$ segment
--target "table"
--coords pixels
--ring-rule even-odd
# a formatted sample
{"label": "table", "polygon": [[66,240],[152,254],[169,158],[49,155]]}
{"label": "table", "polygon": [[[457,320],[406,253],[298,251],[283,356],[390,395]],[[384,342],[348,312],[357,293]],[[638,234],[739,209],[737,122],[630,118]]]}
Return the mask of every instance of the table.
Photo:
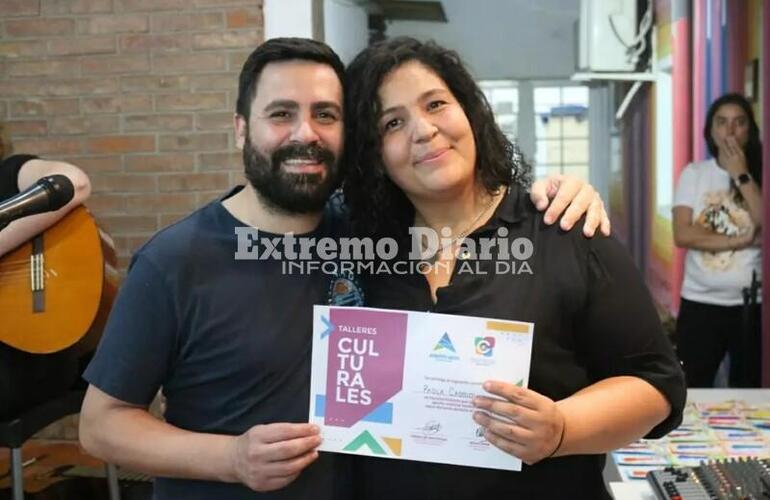
{"label": "table", "polygon": [[[742,400],[748,403],[770,403],[770,389],[727,389],[688,389],[687,396],[687,402],[707,403],[734,400]],[[616,500],[655,500],[656,498],[651,487],[647,481],[620,481],[620,475],[610,453],[608,455],[605,470],[605,480],[608,484],[611,493]]]}

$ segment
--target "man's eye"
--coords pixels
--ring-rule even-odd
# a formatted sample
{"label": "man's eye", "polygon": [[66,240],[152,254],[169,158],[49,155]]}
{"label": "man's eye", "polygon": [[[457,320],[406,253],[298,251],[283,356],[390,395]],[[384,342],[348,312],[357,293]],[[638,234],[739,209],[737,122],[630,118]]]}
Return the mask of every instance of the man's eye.
{"label": "man's eye", "polygon": [[317,114],[317,118],[321,121],[327,123],[336,122],[339,118],[336,114],[332,112],[328,112],[324,111],[325,112],[320,112]]}
{"label": "man's eye", "polygon": [[270,113],[269,117],[273,119],[285,119],[290,117],[290,113],[287,111],[275,111],[271,113]]}

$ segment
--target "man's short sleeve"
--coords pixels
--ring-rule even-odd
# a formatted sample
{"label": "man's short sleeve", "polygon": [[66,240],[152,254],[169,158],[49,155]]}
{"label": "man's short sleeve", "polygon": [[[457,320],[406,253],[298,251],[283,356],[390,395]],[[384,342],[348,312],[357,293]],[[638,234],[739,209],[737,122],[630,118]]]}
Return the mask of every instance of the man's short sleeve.
{"label": "man's short sleeve", "polygon": [[695,172],[694,168],[690,165],[683,170],[679,178],[675,191],[673,206],[684,206],[694,208],[696,200],[696,191]]}
{"label": "man's short sleeve", "polygon": [[134,259],[114,304],[100,344],[84,375],[88,382],[111,396],[131,404],[148,405],[152,400],[169,375],[175,355],[177,342],[177,316],[171,292],[162,272],[148,257],[140,253]]}
{"label": "man's short sleeve", "polygon": [[23,165],[28,161],[38,157],[31,155],[14,155],[0,162],[0,202],[19,193],[18,184],[19,173]]}
{"label": "man's short sleeve", "polygon": [[651,438],[659,437],[674,429],[681,421],[686,398],[686,388],[684,376],[671,344],[664,334],[658,314],[641,276],[627,253],[619,243],[613,239],[599,236],[590,241],[587,260],[588,297],[584,313],[579,320],[580,337],[593,380],[619,376],[631,376],[641,378],[657,389],[668,401],[671,407],[670,415],[645,436]]}

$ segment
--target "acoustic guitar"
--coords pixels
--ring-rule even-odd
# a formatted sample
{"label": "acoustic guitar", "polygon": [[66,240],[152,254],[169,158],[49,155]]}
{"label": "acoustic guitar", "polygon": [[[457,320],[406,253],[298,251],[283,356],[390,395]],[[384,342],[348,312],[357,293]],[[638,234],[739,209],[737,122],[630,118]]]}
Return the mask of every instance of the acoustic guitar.
{"label": "acoustic guitar", "polygon": [[74,209],[52,227],[0,259],[0,341],[17,349],[36,354],[53,353],[71,346],[80,341],[78,345],[85,352],[93,350],[98,342],[119,284],[116,255],[111,238],[99,228],[86,207],[81,206]]}

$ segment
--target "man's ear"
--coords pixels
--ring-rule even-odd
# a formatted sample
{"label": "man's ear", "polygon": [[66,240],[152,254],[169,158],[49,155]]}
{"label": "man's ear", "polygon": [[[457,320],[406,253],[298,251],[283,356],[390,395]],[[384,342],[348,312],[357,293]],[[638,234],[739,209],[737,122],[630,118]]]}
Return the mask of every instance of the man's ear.
{"label": "man's ear", "polygon": [[235,142],[236,146],[239,150],[243,149],[246,140],[246,136],[248,133],[248,124],[246,118],[239,114],[235,112],[234,117]]}

